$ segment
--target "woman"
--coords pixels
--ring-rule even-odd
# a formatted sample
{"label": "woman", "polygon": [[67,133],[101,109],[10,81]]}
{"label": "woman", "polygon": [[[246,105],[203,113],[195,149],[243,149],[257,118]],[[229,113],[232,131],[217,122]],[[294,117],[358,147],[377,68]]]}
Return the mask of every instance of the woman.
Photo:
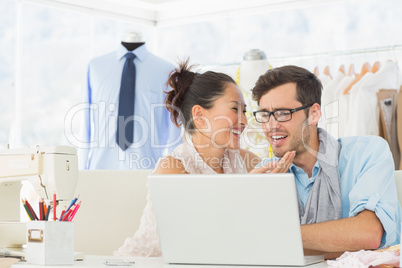
{"label": "woman", "polygon": [[[187,60],[171,73],[167,83],[173,89],[167,93],[166,102],[166,108],[170,111],[172,120],[179,128],[182,124],[185,130],[185,138],[184,143],[175,148],[173,152],[158,162],[153,174],[184,174],[243,173],[261,173],[276,167],[276,162],[271,162],[259,168],[254,169],[254,166],[260,162],[260,158],[249,151],[240,148],[240,135],[247,124],[246,113],[246,106],[241,92],[231,77],[223,73],[207,72],[201,74],[190,71]],[[132,238],[128,238],[114,255],[154,256],[161,256],[159,242],[151,199],[148,192],[147,203],[138,230]]]}

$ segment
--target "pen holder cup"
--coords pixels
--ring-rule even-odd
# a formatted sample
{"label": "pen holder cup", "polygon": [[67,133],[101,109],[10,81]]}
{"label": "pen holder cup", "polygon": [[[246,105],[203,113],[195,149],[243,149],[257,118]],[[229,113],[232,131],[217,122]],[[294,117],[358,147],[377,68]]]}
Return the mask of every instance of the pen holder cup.
{"label": "pen holder cup", "polygon": [[72,222],[54,221],[29,221],[27,224],[27,253],[26,257],[27,263],[43,265],[74,265],[74,225]]}

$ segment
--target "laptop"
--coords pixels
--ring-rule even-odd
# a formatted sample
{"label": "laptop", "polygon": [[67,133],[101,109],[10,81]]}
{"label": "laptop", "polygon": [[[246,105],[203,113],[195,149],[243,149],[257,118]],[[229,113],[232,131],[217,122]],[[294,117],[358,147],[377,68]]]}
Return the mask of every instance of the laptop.
{"label": "laptop", "polygon": [[293,174],[222,174],[172,175],[148,175],[149,188],[153,203],[163,258],[166,263],[175,264],[249,265],[284,266],[303,266],[325,260],[323,256],[304,256],[301,236],[295,180]]}

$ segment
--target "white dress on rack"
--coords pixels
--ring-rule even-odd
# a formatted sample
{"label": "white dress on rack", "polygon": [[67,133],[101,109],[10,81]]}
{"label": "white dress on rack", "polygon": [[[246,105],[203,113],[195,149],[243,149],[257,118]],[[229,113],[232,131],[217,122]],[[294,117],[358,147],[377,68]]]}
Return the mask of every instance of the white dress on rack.
{"label": "white dress on rack", "polygon": [[337,109],[338,102],[334,101],[334,97],[336,89],[339,84],[344,78],[346,76],[342,71],[338,71],[334,79],[327,83],[325,87],[322,92],[321,102],[321,106],[322,116],[320,121],[318,124],[319,127],[325,129],[329,133],[337,139],[339,135],[338,127],[338,123],[337,119],[339,114]]}
{"label": "white dress on rack", "polygon": [[343,94],[346,87],[355,80],[355,75],[347,75],[340,81],[336,88],[333,101],[336,105],[332,105],[332,109],[331,113],[336,117],[337,114],[338,131],[338,135],[333,136],[337,138],[344,137],[346,130],[349,118],[348,108],[349,104],[350,94]]}
{"label": "white dress on rack", "polygon": [[367,78],[352,92],[350,105],[351,105],[349,109],[350,113],[349,135],[379,135],[379,109],[377,96],[376,94],[382,89],[393,89],[398,92],[402,83],[402,75],[397,63],[388,61],[375,73],[368,73],[362,78]]}
{"label": "white dress on rack", "polygon": [[322,85],[325,91],[326,86],[332,81],[332,80],[331,76],[330,76],[326,74],[322,74],[317,77],[320,80]]}
{"label": "white dress on rack", "polygon": [[[139,228],[133,236],[126,239],[123,245],[118,250],[114,252],[114,255],[123,256],[161,257],[161,252],[155,217],[151,197],[148,190],[147,198],[147,202],[142,215]],[[192,174],[214,174],[216,172],[204,162],[189,138],[188,141],[176,147],[169,155],[181,161],[187,173]],[[223,159],[223,169],[224,173],[247,173],[247,169],[244,161],[240,154],[239,150],[232,150],[226,149]]]}

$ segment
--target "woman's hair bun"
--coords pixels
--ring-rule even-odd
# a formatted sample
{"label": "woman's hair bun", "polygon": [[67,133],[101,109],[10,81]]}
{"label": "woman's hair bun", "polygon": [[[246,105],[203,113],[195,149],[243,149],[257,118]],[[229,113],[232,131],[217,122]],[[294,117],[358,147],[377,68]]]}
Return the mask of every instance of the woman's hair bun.
{"label": "woman's hair bun", "polygon": [[171,114],[171,118],[173,122],[179,127],[182,123],[180,119],[180,113],[182,109],[185,96],[188,89],[197,73],[190,71],[194,66],[189,66],[189,59],[188,59],[178,64],[180,65],[170,73],[167,83],[166,82],[167,86],[171,88],[171,91],[165,92],[167,95],[165,101],[165,105],[167,109]]}

